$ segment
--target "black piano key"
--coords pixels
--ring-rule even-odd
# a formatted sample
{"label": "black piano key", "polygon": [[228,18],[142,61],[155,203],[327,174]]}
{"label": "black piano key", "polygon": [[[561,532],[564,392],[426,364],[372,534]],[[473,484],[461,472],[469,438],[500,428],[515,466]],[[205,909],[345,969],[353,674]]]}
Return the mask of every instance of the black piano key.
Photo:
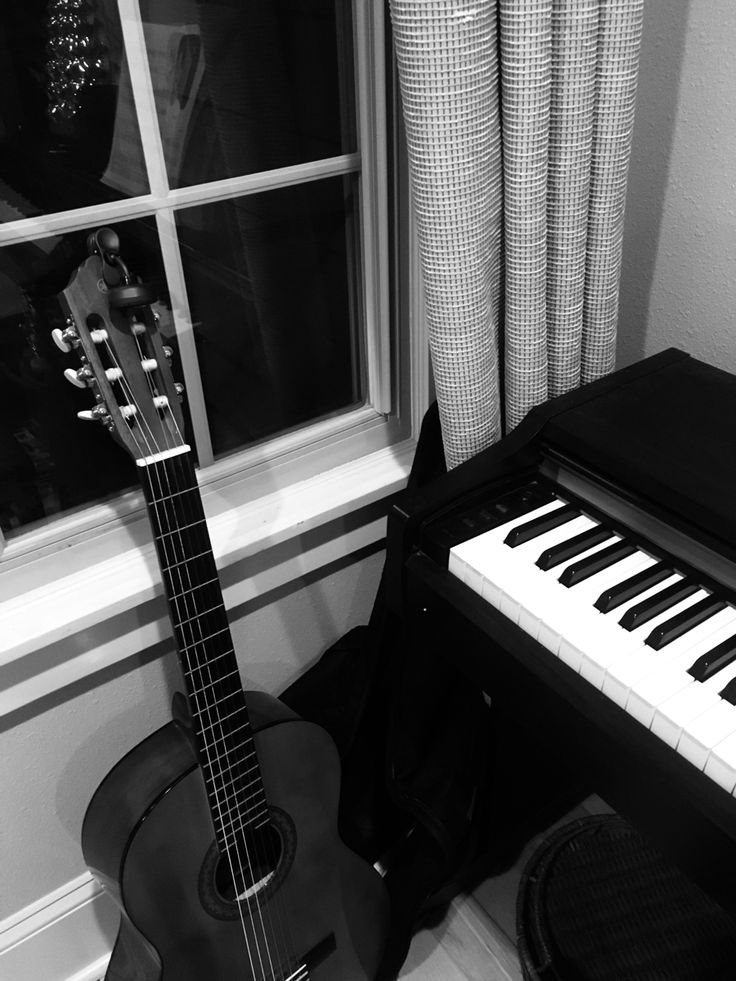
{"label": "black piano key", "polygon": [[507,535],[503,542],[513,548],[523,544],[542,534],[555,528],[579,516],[582,512],[574,505],[566,504],[559,508],[514,527]]}
{"label": "black piano key", "polygon": [[730,681],[719,693],[721,698],[733,705],[736,705],[736,678]]}
{"label": "black piano key", "polygon": [[736,634],[734,634],[697,659],[688,670],[688,672],[696,681],[705,682],[736,659]]}
{"label": "black piano key", "polygon": [[578,555],[582,552],[613,537],[613,530],[600,526],[596,526],[544,551],[536,561],[536,566],[545,571]]}
{"label": "black piano key", "polygon": [[690,596],[700,588],[697,582],[684,578],[658,592],[646,600],[629,608],[618,623],[626,630],[633,630]]}
{"label": "black piano key", "polygon": [[665,646],[725,608],[726,602],[712,595],[706,597],[655,627],[645,640],[646,645],[656,650],[660,650]]}
{"label": "black piano key", "polygon": [[570,587],[591,577],[636,552],[636,546],[621,540],[597,552],[566,567],[559,577],[559,582],[564,585]]}
{"label": "black piano key", "polygon": [[665,580],[673,574],[673,569],[663,562],[659,562],[637,573],[603,592],[594,605],[600,612],[607,613],[633,598],[637,595]]}

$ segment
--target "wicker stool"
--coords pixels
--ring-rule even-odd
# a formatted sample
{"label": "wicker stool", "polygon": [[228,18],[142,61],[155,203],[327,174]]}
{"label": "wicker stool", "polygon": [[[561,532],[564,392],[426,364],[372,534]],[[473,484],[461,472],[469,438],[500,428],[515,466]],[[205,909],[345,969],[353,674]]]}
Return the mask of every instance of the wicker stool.
{"label": "wicker stool", "polygon": [[524,869],[517,904],[518,949],[525,981],[733,981],[736,977],[736,923],[617,815],[588,817],[571,823],[550,835],[536,850]]}

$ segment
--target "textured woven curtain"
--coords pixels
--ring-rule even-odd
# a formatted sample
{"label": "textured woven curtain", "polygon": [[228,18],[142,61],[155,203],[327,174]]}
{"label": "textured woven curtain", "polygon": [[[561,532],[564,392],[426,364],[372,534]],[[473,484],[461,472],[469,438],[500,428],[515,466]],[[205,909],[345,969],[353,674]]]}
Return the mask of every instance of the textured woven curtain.
{"label": "textured woven curtain", "polygon": [[614,368],[625,193],[633,119],[644,0],[391,0],[391,13],[407,137],[412,191],[424,282],[431,353],[448,467],[455,466],[514,428],[532,406],[603,375]]}

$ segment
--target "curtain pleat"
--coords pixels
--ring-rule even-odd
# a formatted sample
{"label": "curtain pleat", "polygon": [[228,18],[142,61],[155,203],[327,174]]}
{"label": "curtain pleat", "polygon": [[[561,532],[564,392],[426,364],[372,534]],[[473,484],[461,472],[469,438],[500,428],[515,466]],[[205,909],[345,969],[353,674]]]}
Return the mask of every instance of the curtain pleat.
{"label": "curtain pleat", "polygon": [[634,118],[639,51],[643,18],[643,0],[600,0],[600,20],[597,63],[597,76],[592,156],[581,373],[581,382],[591,381],[614,369],[615,359],[618,294],[622,257],[625,196]]}
{"label": "curtain pleat", "polygon": [[551,86],[552,0],[500,0],[500,30],[502,117],[503,122],[505,303],[504,355],[506,422],[508,429],[516,426],[530,408],[547,398],[547,338],[546,315],[547,249],[547,179]]}
{"label": "curtain pleat", "polygon": [[424,283],[428,332],[447,463],[450,468],[496,440],[501,435],[497,345],[502,223],[502,173],[497,83],[496,3],[392,0],[391,12],[407,139],[413,202]]}
{"label": "curtain pleat", "polygon": [[448,466],[456,465],[500,437],[498,350],[502,348],[506,432],[516,426],[532,406],[613,370],[626,186],[644,0],[489,0],[483,3],[443,0],[390,0],[406,128],[411,180],[425,287],[430,345]]}
{"label": "curtain pleat", "polygon": [[592,137],[594,113],[599,0],[554,0],[552,28],[552,96],[551,100],[547,213],[547,302],[548,396],[554,397],[579,386],[580,376]]}

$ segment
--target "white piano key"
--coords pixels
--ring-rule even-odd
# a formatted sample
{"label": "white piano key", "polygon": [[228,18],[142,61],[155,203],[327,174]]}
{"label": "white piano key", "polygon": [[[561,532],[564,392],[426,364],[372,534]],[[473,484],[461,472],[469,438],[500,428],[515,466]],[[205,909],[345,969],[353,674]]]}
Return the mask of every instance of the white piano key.
{"label": "white piano key", "polygon": [[706,590],[700,589],[687,598],[654,617],[646,623],[630,632],[630,639],[639,641],[638,649],[631,647],[611,663],[607,669],[602,688],[603,693],[618,705],[624,707],[630,692],[638,680],[656,668],[657,661],[661,659],[661,653],[645,645],[645,640],[653,629],[709,595]]}
{"label": "white piano key", "polygon": [[[736,707],[719,697],[718,703],[708,710],[691,721],[684,727],[676,748],[679,754],[692,763],[699,769],[704,769],[710,752],[721,742],[736,730]],[[720,673],[723,677],[719,689],[736,676],[736,665],[731,665]]]}
{"label": "white piano key", "polygon": [[481,571],[484,563],[484,557],[497,545],[502,543],[509,531],[527,521],[559,509],[564,505],[564,501],[556,499],[493,528],[481,534],[452,547],[449,552],[448,571],[458,578],[471,588],[482,595],[483,575]]}
{"label": "white piano key", "polygon": [[[481,547],[468,553],[467,563],[472,565],[472,572],[466,572],[465,580],[469,585],[479,577],[487,584],[476,589],[490,599],[494,594],[493,587],[497,587],[494,604],[499,610],[515,622],[519,620],[519,597],[532,590],[539,577],[547,575],[533,564],[542,551],[594,526],[595,522],[585,516],[579,516],[552,530],[545,533],[522,545],[512,548],[503,541],[504,536],[486,537]],[[517,582],[519,575],[525,580],[520,587]]]}
{"label": "white piano key", "polygon": [[686,672],[697,659],[732,634],[736,625],[736,610],[729,606],[725,610],[721,610],[664,647],[659,651],[655,651],[650,661],[651,670],[642,674],[630,691],[625,710],[644,725],[650,726],[656,707],[695,679]]}
{"label": "white piano key", "polygon": [[[588,637],[570,635],[569,643],[575,646],[577,653],[569,655],[579,660],[581,675],[598,689],[602,688],[606,672],[615,659],[622,656],[632,647],[631,632],[624,630],[618,622],[628,609],[682,579],[681,575],[674,573],[670,577],[654,586],[649,587],[614,610],[604,614],[599,613],[601,620],[595,627],[596,633]],[[632,645],[638,647],[638,636]]]}
{"label": "white piano key", "polygon": [[697,683],[684,688],[660,704],[656,709],[650,730],[675,749],[684,730],[690,722],[722,701],[716,691],[704,684]]}
{"label": "white piano key", "polygon": [[705,774],[729,793],[733,794],[736,788],[736,733],[732,733],[712,749],[706,762],[704,770]]}
{"label": "white piano key", "polygon": [[625,710],[644,725],[651,726],[656,708],[673,695],[690,684],[700,684],[687,672],[693,663],[701,656],[732,635],[736,626],[736,611],[729,607],[710,618],[663,649],[664,658],[661,664],[644,678],[640,679],[630,693]]}

